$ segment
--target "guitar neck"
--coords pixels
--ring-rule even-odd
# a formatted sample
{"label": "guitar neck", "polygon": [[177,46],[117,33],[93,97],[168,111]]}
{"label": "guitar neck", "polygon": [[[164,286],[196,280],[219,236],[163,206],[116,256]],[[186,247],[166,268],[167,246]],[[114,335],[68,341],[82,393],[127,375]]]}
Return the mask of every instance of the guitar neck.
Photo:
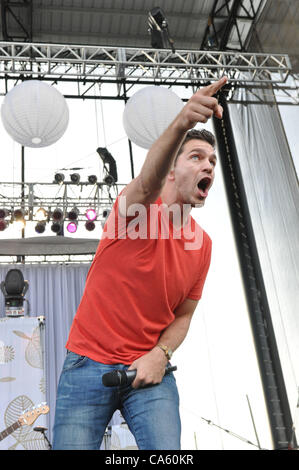
{"label": "guitar neck", "polygon": [[0,441],[2,440],[10,434],[17,429],[22,426],[21,422],[19,421],[17,421],[5,429],[4,431],[0,432]]}

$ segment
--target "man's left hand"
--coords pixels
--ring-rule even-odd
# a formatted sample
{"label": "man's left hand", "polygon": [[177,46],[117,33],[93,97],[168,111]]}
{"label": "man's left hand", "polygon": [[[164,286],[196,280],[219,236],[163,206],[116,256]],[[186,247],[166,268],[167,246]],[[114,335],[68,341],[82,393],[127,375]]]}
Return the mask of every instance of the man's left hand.
{"label": "man's left hand", "polygon": [[155,347],[149,352],[139,358],[133,362],[130,366],[128,370],[137,370],[137,373],[132,385],[133,388],[139,388],[144,386],[157,384],[161,382],[165,373],[165,369],[168,362],[166,357],[163,351],[159,347]]}

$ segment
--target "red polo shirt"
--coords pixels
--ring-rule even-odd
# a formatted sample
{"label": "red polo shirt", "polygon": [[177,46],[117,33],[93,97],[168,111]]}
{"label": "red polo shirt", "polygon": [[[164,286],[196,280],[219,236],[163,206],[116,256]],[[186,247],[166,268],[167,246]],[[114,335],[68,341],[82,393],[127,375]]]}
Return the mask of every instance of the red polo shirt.
{"label": "red polo shirt", "polygon": [[175,317],[175,309],[187,298],[200,300],[210,263],[211,253],[211,240],[190,215],[188,223],[183,229],[177,230],[168,221],[167,207],[162,202],[160,198],[146,210],[136,213],[136,217],[125,219],[118,216],[119,197],[108,219],[93,262],[88,273],[84,292],[72,325],[66,347],[76,353],[106,364],[129,364],[150,350],[156,345],[163,330],[168,327]]}

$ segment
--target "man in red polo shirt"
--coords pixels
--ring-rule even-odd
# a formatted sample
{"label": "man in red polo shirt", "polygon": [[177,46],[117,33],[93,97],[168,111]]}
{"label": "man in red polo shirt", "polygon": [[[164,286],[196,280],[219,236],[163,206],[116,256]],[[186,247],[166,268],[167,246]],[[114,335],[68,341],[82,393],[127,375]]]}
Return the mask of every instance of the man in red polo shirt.
{"label": "man in red polo shirt", "polygon": [[[204,204],[213,183],[216,161],[214,136],[207,131],[190,130],[199,122],[206,122],[211,116],[222,117],[222,109],[213,95],[226,83],[226,77],[196,92],[168,128],[150,149],[139,176],[129,183],[117,199],[105,227],[102,239],[87,277],[84,293],[73,322],[66,347],[68,351],[58,387],[54,431],[53,449],[99,449],[107,425],[116,409],[120,409],[140,449],[180,449],[179,397],[173,374],[165,374],[165,368],[173,353],[183,341],[188,331],[193,313],[201,296],[211,259],[211,240],[190,215],[191,207],[199,207]],[[132,385],[103,387],[102,375],[116,369],[137,371]]]}

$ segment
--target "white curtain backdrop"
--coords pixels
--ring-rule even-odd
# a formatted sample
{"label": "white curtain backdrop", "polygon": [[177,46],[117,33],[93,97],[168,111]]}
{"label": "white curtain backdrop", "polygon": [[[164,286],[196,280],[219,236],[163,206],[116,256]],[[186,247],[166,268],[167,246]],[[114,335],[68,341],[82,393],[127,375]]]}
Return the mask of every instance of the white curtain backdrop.
{"label": "white curtain backdrop", "polygon": [[299,371],[298,367],[299,347],[299,318],[298,314],[299,294],[299,193],[297,176],[277,106],[261,105],[234,105],[229,106],[238,155],[240,163],[263,274],[273,323],[294,423],[297,428],[299,424],[298,399]]}
{"label": "white curtain backdrop", "polygon": [[[89,264],[72,264],[68,265],[64,264],[56,265],[18,265],[4,265],[0,266],[0,281],[4,280],[7,272],[11,269],[20,269],[24,275],[24,279],[29,281],[29,288],[25,296],[29,303],[29,305],[25,303],[25,314],[34,317],[45,316],[45,356],[46,378],[46,397],[41,401],[46,401],[50,407],[50,411],[47,417],[48,428],[47,435],[52,443],[52,430],[54,422],[56,393],[59,378],[66,352],[65,345],[71,324],[75,313],[81,299],[85,283],[86,276],[89,268]],[[0,302],[0,318],[5,316],[4,296]],[[18,318],[14,321],[22,320]]]}
{"label": "white curtain backdrop", "polygon": [[[44,331],[37,318],[7,318],[0,318],[0,391],[1,396],[0,405],[0,431],[2,432],[17,421],[29,407],[30,410],[46,401],[46,387],[44,374],[43,341]],[[34,426],[46,426],[46,415],[35,413],[36,421],[30,426],[25,424],[6,436],[0,443],[0,450],[36,450],[47,449],[48,445],[41,433],[33,431]],[[43,409],[39,406],[38,410]]]}
{"label": "white curtain backdrop", "polygon": [[[52,435],[55,413],[56,392],[61,371],[66,352],[65,346],[73,318],[82,296],[90,263],[85,264],[9,265],[0,265],[0,282],[4,280],[7,272],[11,269],[18,269],[22,271],[25,280],[29,281],[29,288],[25,296],[25,318],[5,318],[4,296],[0,302],[0,325],[15,324],[14,330],[22,330],[21,325],[25,323],[29,325],[39,323],[36,317],[45,316],[44,335],[44,348],[45,378],[43,396],[39,399],[35,396],[33,403],[46,401],[50,408],[49,414],[45,417],[45,425],[48,429],[47,434],[48,439],[52,442]],[[110,423],[112,430],[103,442],[101,448],[106,449],[112,448],[111,437],[114,437],[114,449],[117,445],[125,447],[137,446],[120,413],[116,411]],[[34,388],[32,372],[28,373],[19,362],[18,366],[20,383],[18,393],[14,388],[16,384],[1,384],[3,377],[7,375],[3,370],[0,376],[1,396],[2,407],[8,406],[2,398],[2,390],[3,386],[9,387],[14,395],[30,395],[30,387]],[[0,360],[1,358],[1,340],[10,345],[13,341],[6,338],[5,331],[0,337]],[[42,439],[39,448],[45,445],[40,433],[35,433],[35,439]],[[1,424],[4,416],[4,408],[0,408]],[[2,441],[6,449],[9,437]],[[18,338],[17,334],[11,333],[14,339]],[[27,343],[25,338],[22,343]],[[2,428],[8,427],[3,424]],[[38,425],[40,425],[40,416]]]}

